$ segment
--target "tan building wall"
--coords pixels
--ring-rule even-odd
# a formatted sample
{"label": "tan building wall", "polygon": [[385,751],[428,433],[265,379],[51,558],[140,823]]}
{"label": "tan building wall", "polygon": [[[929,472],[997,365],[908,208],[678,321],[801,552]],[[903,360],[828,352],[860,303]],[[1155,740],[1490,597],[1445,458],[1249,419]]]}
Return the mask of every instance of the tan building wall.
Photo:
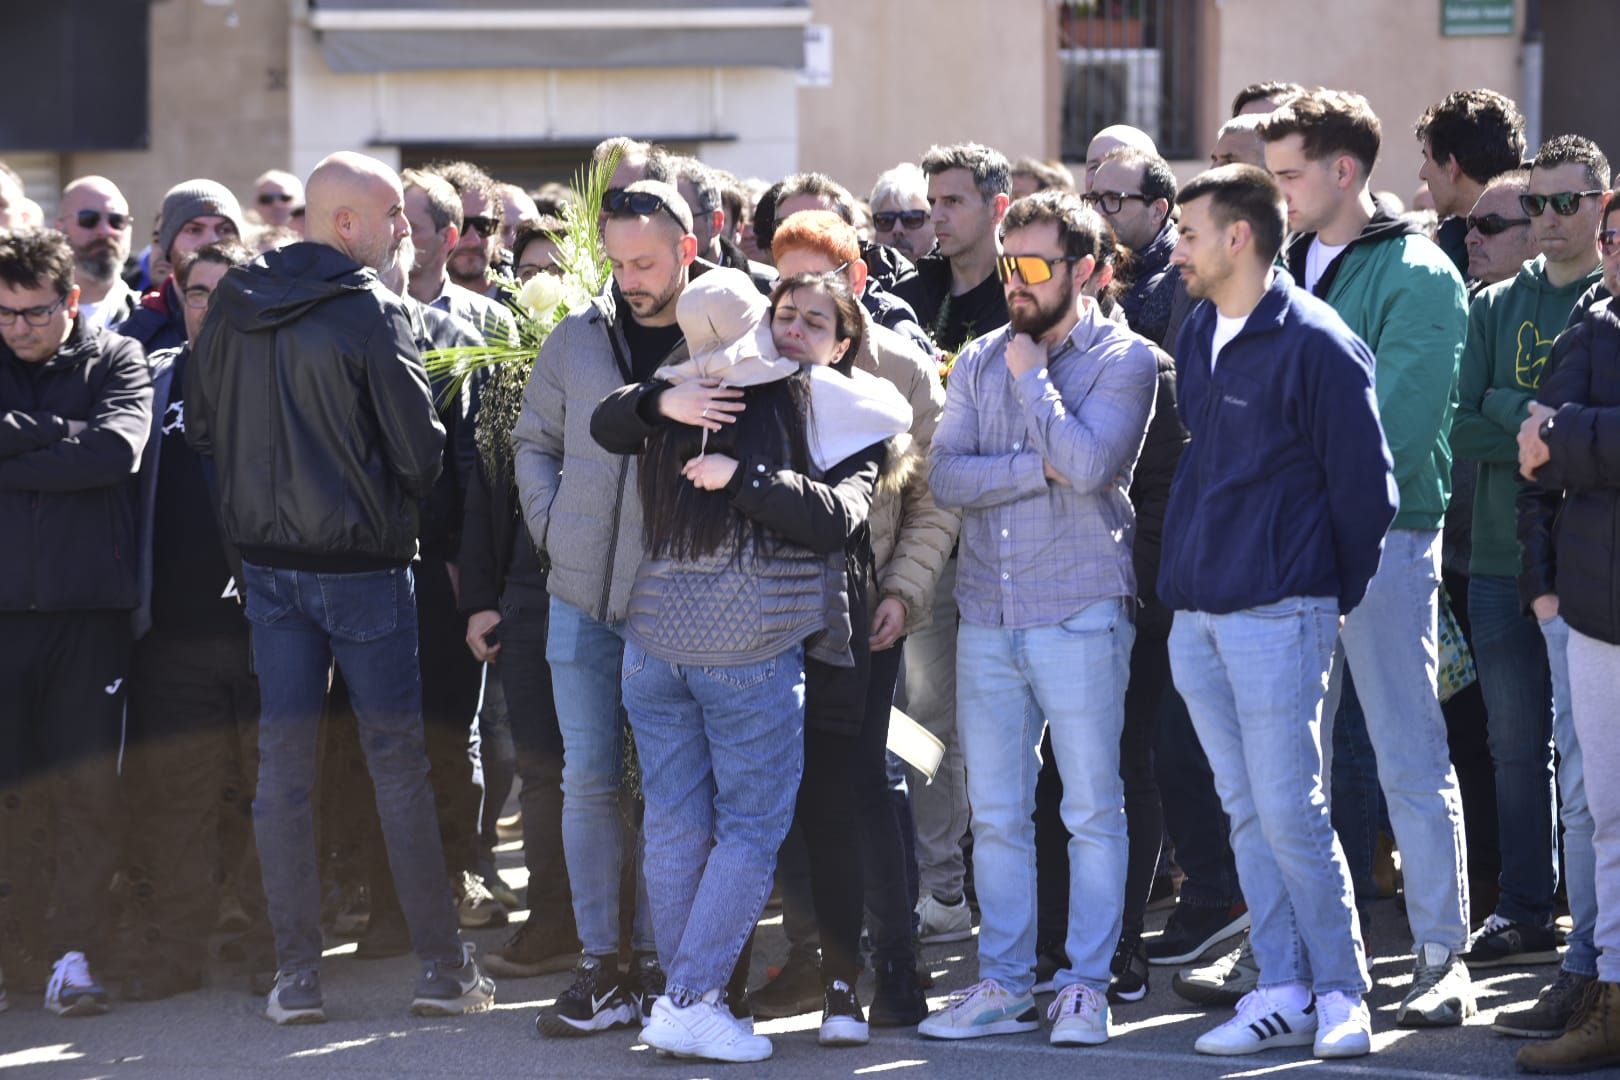
{"label": "tan building wall", "polygon": [[1054,155],[1058,142],[1056,15],[1050,0],[813,0],[813,21],[833,28],[833,86],[799,89],[799,168],[827,172],[859,194],[868,194],[877,175],[902,160],[918,161],[931,144],[976,141],[992,144],[1010,157]]}
{"label": "tan building wall", "polygon": [[162,0],[151,5],[150,150],[139,152],[78,153],[62,156],[62,182],[87,174],[106,175],[123,189],[136,220],[134,247],[141,248],[167,188],[193,177],[209,177],[228,185],[248,207],[253,181],[267,168],[288,166],[289,95],[287,88],[289,0],[240,0],[227,6],[198,0]]}
{"label": "tan building wall", "polygon": [[[1408,201],[1417,187],[1421,154],[1411,128],[1425,109],[1455,89],[1487,87],[1522,101],[1523,91],[1519,60],[1519,36],[1445,38],[1440,33],[1440,5],[1434,0],[1355,0],[1351,2],[1308,2],[1304,0],[1205,0],[1209,8],[1202,128],[1208,132],[1205,150],[1229,112],[1230,99],[1246,84],[1274,78],[1354,90],[1365,95],[1383,124],[1383,150],[1371,180],[1375,189],[1391,189]],[[1518,0],[1517,28],[1522,32],[1525,4]]]}

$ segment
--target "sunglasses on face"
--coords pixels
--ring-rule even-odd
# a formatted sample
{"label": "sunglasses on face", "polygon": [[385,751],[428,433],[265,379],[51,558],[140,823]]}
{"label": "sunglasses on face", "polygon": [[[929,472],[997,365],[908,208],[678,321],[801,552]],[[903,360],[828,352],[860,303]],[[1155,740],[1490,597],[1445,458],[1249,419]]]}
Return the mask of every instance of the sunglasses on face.
{"label": "sunglasses on face", "polygon": [[1581,198],[1604,195],[1602,189],[1576,192],[1562,192],[1548,195],[1534,194],[1523,194],[1519,196],[1519,202],[1524,212],[1532,217],[1540,217],[1549,204],[1558,216],[1571,216],[1577,213]]}
{"label": "sunglasses on face", "polygon": [[908,230],[920,229],[929,219],[929,212],[921,209],[911,209],[913,210],[877,212],[872,215],[876,231],[889,232],[896,228],[897,223],[902,225]]}
{"label": "sunglasses on face", "polygon": [[1605,256],[1613,257],[1620,254],[1620,229],[1614,228],[1608,228],[1601,231],[1598,235],[1598,242],[1601,250]]}
{"label": "sunglasses on face", "polygon": [[487,238],[499,233],[501,225],[499,220],[490,216],[475,216],[464,216],[463,235],[476,230],[482,237]]}
{"label": "sunglasses on face", "polygon": [[132,219],[129,215],[110,212],[104,214],[100,211],[90,210],[81,210],[76,215],[76,224],[83,229],[95,229],[105,219],[110,227],[116,231],[121,231],[130,225]]}
{"label": "sunglasses on face", "polygon": [[28,326],[42,327],[47,325],[58,310],[62,308],[66,302],[66,297],[61,297],[52,305],[33,307],[20,310],[0,307],[0,326],[13,326],[20,316]]}
{"label": "sunglasses on face", "polygon": [[664,212],[682,228],[683,233],[687,231],[687,226],[673,211],[660,196],[650,192],[630,192],[623,189],[610,189],[605,193],[603,205],[606,211],[611,214],[629,214],[639,216],[649,216],[659,211]]}
{"label": "sunglasses on face", "polygon": [[1079,257],[1069,256],[1052,259],[1031,255],[1022,256],[1002,256],[997,258],[997,270],[1000,281],[1004,284],[1009,284],[1015,274],[1025,285],[1038,285],[1051,279],[1054,275],[1054,267],[1059,264],[1079,262]]}
{"label": "sunglasses on face", "polygon": [[1104,213],[1110,215],[1119,213],[1126,201],[1134,200],[1146,202],[1148,197],[1140,193],[1133,193],[1112,191],[1087,193],[1081,198]]}
{"label": "sunglasses on face", "polygon": [[1468,230],[1476,230],[1486,237],[1499,235],[1510,228],[1530,224],[1530,218],[1507,218],[1499,214],[1493,213],[1480,216],[1469,216],[1464,219]]}
{"label": "sunglasses on face", "polygon": [[285,203],[289,203],[293,202],[295,197],[289,193],[262,193],[258,195],[257,200],[260,205],[267,206],[277,202]]}

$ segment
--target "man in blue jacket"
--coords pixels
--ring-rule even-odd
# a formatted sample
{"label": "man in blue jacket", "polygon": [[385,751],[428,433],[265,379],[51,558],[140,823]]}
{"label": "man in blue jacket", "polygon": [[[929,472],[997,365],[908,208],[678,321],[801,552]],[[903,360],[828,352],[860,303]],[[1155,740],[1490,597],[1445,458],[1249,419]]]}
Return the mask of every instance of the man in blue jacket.
{"label": "man in blue jacket", "polygon": [[1268,174],[1251,166],[1232,164],[1203,174],[1181,191],[1181,238],[1173,257],[1193,297],[1204,300],[1189,317],[1177,341],[1179,410],[1192,437],[1171,490],[1158,592],[1176,614],[1169,642],[1173,673],[1210,762],[1231,826],[1232,844],[1249,909],[1260,987],[1240,1001],[1236,1017],[1198,1039],[1199,1052],[1228,1055],[1310,1044],[1321,1058],[1370,1053],[1370,1016],[1361,996],[1369,985],[1347,864],[1331,827],[1322,778],[1321,703],[1341,617],[1359,604],[1379,563],[1382,540],[1398,506],[1392,460],[1384,441],[1374,394],[1372,356],[1332,309],[1272,267],[1286,228],[1282,194]]}

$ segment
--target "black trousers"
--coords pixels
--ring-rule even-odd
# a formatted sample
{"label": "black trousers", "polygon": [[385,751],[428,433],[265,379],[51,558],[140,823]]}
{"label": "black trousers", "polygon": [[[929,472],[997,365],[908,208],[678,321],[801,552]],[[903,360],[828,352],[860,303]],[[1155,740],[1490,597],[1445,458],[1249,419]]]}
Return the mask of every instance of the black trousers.
{"label": "black trousers", "polygon": [[128,685],[131,640],[128,611],[0,613],[0,931],[4,952],[39,962],[73,950],[85,952],[94,964],[105,951],[106,898],[117,857],[118,770]]}
{"label": "black trousers", "polygon": [[[1468,847],[1468,876],[1476,888],[1494,887],[1501,871],[1494,765],[1487,740],[1487,716],[1481,687],[1476,681],[1443,704],[1450,755],[1458,776]],[[1466,638],[1471,637],[1468,607],[1468,576],[1449,571],[1442,575],[1447,598]],[[1475,891],[1473,909],[1488,912],[1495,906]]]}
{"label": "black trousers", "polygon": [[423,558],[416,574],[425,741],[446,864],[452,875],[477,868],[483,781],[475,732],[482,671],[465,642],[466,619],[459,613],[444,560]]}
{"label": "black trousers", "polygon": [[[1159,716],[1166,693],[1173,693],[1167,645],[1171,619],[1169,610],[1155,600],[1138,611],[1119,751],[1128,835],[1122,939],[1133,943],[1141,938],[1148,898],[1162,848],[1164,818],[1152,756]],[[1038,940],[1042,948],[1061,950],[1067,934],[1069,901],[1068,832],[1061,820],[1062,781],[1055,764],[1048,731],[1042,743],[1042,766],[1037,778],[1035,815],[1037,872]]]}
{"label": "black trousers", "polygon": [[[124,776],[128,828],[125,863],[133,885],[135,934],[132,961],[149,973],[155,964],[187,976],[204,970],[207,962],[207,942],[217,915],[221,867],[232,874],[243,907],[268,942],[266,907],[251,832],[221,827],[224,816],[249,814],[257,775],[258,683],[251,670],[249,637],[244,626],[242,633],[197,638],[152,631],[136,645],[132,670],[129,739]],[[221,850],[225,835],[244,845],[237,850]],[[242,774],[231,775],[237,762]]]}

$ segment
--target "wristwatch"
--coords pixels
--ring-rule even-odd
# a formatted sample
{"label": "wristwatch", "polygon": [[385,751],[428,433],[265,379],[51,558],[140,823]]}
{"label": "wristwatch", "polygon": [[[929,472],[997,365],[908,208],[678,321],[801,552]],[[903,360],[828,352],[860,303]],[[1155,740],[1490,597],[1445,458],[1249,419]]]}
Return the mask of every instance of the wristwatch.
{"label": "wristwatch", "polygon": [[1556,412],[1542,421],[1538,429],[1538,436],[1543,443],[1547,443],[1554,428],[1556,417]]}

